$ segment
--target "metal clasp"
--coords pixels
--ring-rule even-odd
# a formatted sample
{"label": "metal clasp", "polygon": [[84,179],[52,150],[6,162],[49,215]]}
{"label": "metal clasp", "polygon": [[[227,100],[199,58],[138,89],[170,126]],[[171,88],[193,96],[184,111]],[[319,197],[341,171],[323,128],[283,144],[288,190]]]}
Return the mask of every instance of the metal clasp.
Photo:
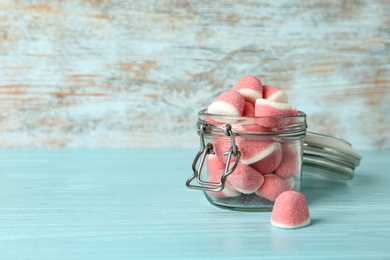
{"label": "metal clasp", "polygon": [[[241,154],[236,145],[234,134],[231,129],[231,125],[227,124],[223,129],[224,134],[231,137],[232,144],[227,154],[227,160],[224,172],[221,176],[220,182],[213,182],[203,181],[201,177],[201,173],[206,159],[209,154],[215,154],[213,144],[209,143],[205,144],[204,135],[205,131],[207,127],[207,123],[200,125],[200,130],[199,134],[200,138],[201,148],[195,157],[192,165],[193,175],[186,181],[186,185],[188,188],[201,190],[218,192],[224,189],[227,176],[234,172],[241,158]],[[233,166],[229,169],[232,157],[233,156],[237,157],[235,162]],[[199,185],[194,185],[190,183],[195,179]],[[199,166],[196,168],[199,160]]]}

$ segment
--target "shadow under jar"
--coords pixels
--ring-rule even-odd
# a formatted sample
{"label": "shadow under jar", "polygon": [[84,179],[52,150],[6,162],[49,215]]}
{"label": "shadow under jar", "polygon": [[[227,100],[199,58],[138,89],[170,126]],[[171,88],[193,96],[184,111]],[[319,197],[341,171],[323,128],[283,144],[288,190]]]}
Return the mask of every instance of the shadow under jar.
{"label": "shadow under jar", "polygon": [[248,211],[267,211],[272,209],[276,197],[285,190],[300,190],[301,183],[303,150],[303,140],[306,134],[306,114],[298,110],[297,116],[269,117],[254,117],[228,116],[209,114],[204,110],[198,112],[197,131],[200,138],[200,150],[196,156],[192,165],[193,174],[186,182],[187,188],[202,190],[210,203],[223,208]]}

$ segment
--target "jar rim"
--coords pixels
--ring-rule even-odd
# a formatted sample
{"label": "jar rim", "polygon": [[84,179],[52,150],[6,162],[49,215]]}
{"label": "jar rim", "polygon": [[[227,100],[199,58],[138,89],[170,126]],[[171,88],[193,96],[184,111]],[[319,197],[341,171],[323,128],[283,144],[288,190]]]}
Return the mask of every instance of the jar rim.
{"label": "jar rim", "polygon": [[[206,112],[207,110],[208,109],[203,109],[198,112],[198,116],[202,116],[206,117],[207,116],[215,118],[227,119],[232,120],[239,120],[246,119],[250,120],[266,118],[276,119],[289,118],[289,119],[296,118],[305,118],[308,116],[302,111],[298,110],[298,115],[292,116],[240,116],[228,115],[214,114]],[[219,120],[214,120],[217,121]]]}
{"label": "jar rim", "polygon": [[[298,115],[292,116],[272,116],[268,117],[250,116],[235,116],[212,114],[207,113],[205,108],[198,112],[198,120],[197,124],[198,132],[202,131],[204,135],[216,135],[223,134],[227,126],[229,125],[234,133],[235,136],[278,138],[302,138],[305,136],[307,127],[306,120],[306,115],[303,111],[298,111]],[[268,119],[273,120],[271,124],[273,126],[267,126],[257,123],[259,119]]]}

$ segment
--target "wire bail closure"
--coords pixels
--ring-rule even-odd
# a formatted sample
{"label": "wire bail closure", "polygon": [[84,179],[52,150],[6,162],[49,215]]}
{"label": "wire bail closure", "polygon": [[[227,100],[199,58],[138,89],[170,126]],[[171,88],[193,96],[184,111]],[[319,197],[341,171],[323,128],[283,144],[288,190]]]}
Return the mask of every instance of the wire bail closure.
{"label": "wire bail closure", "polygon": [[[241,154],[236,144],[234,134],[232,128],[230,124],[226,124],[223,128],[223,132],[225,136],[230,136],[232,145],[227,153],[227,160],[224,172],[221,176],[220,182],[213,182],[203,181],[201,177],[201,173],[207,156],[211,154],[215,154],[213,144],[209,143],[205,144],[204,135],[207,129],[207,123],[203,123],[200,127],[199,133],[200,139],[201,148],[195,157],[192,165],[193,175],[186,181],[186,185],[188,188],[201,190],[218,192],[224,189],[227,176],[234,172],[241,158]],[[232,158],[232,156],[236,157],[236,160],[231,168],[229,169]],[[199,185],[194,185],[190,183],[195,179]],[[198,160],[200,162],[197,169]]]}

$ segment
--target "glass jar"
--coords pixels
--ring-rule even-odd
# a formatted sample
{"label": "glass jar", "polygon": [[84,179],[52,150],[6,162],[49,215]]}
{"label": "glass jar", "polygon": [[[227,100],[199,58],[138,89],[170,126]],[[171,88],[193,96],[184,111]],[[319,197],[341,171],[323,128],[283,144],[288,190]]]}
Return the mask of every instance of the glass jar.
{"label": "glass jar", "polygon": [[243,117],[208,114],[204,109],[198,112],[197,132],[200,138],[200,149],[192,164],[193,175],[186,181],[187,188],[202,190],[210,204],[224,208],[248,211],[267,211],[272,209],[276,197],[285,190],[300,190],[303,158],[303,140],[306,134],[306,114],[298,110],[297,116],[279,117]]}

